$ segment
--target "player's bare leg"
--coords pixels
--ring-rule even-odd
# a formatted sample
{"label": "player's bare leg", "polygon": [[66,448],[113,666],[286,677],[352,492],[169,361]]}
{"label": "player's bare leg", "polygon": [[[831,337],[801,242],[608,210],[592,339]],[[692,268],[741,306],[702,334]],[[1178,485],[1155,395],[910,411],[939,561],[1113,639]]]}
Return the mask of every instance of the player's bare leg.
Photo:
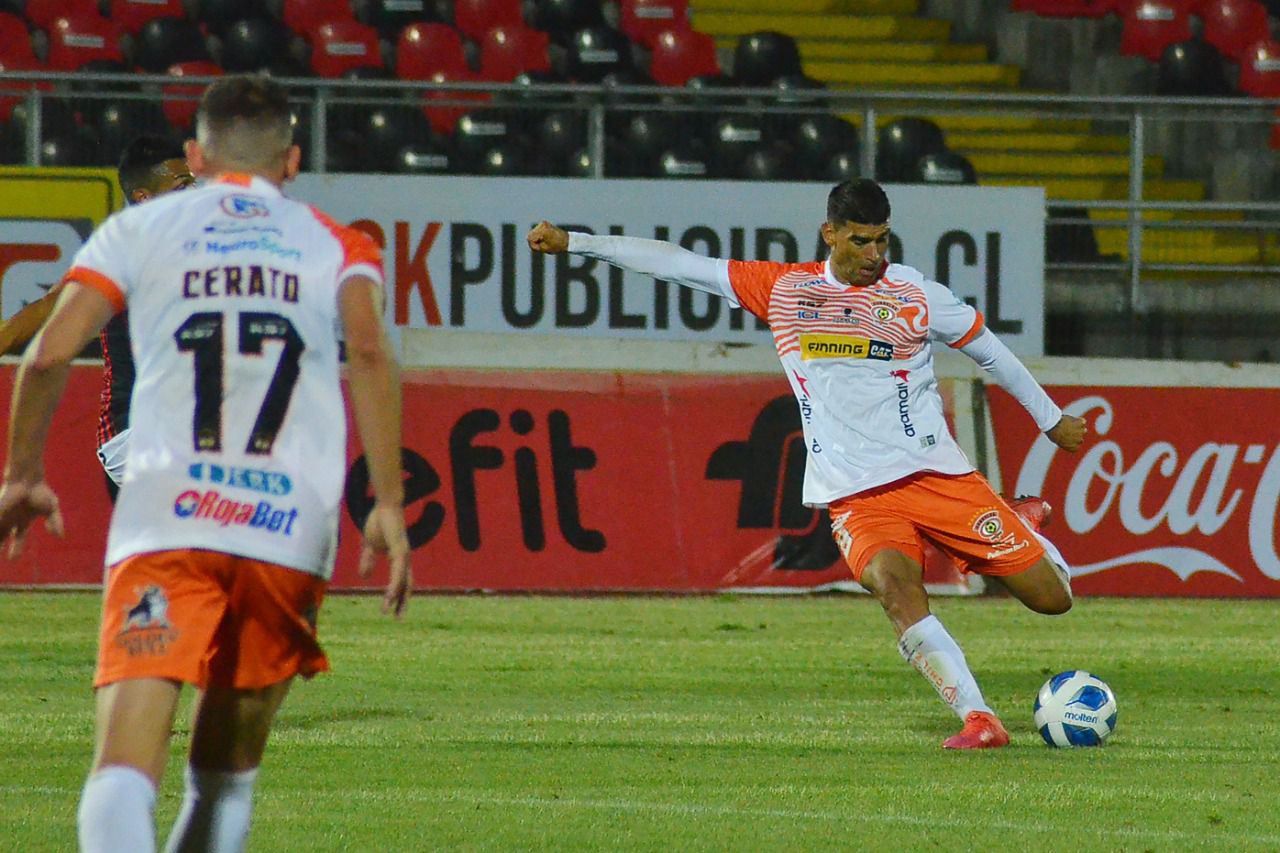
{"label": "player's bare leg", "polygon": [[1049,523],[1053,510],[1047,502],[1037,496],[1023,496],[1009,501],[1009,505],[1031,530],[1046,551],[1040,561],[1019,574],[1000,578],[1004,586],[1026,606],[1036,612],[1048,615],[1059,615],[1070,610],[1072,603],[1069,568],[1055,546],[1042,535],[1041,528]]}
{"label": "player's bare leg", "polygon": [[127,849],[146,853],[155,849],[154,804],[156,787],[161,779],[168,756],[168,744],[181,687],[180,683],[163,679],[147,678],[122,680],[99,688],[96,693],[96,742],[93,763],[79,807],[78,822],[81,849],[87,853]]}
{"label": "player's bare leg", "polygon": [[901,655],[934,687],[940,697],[965,723],[963,731],[943,742],[944,748],[966,749],[1000,747],[1008,744],[1008,734],[985,701],[961,649],[939,620],[930,613],[921,564],[900,551],[885,549],[876,553],[863,570],[860,582],[878,598],[899,638],[898,647]]}
{"label": "player's bare leg", "polygon": [[257,691],[212,687],[202,692],[195,707],[190,763],[187,767],[184,800],[165,848],[166,853],[185,851],[211,851],[215,853],[233,853],[244,848],[251,816],[253,787],[274,718],[293,680],[289,679]]}

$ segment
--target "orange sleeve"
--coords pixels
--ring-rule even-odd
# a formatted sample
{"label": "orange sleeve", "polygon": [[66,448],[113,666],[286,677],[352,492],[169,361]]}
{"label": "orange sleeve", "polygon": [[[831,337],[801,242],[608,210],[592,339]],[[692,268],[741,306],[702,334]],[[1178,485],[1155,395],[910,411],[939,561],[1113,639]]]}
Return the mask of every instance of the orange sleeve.
{"label": "orange sleeve", "polygon": [[88,267],[74,266],[64,274],[61,283],[72,281],[99,292],[111,303],[116,314],[125,310],[125,300],[123,291],[115,281],[106,275]]}
{"label": "orange sleeve", "polygon": [[981,311],[975,311],[975,319],[972,326],[965,334],[955,341],[947,345],[953,348],[961,348],[975,338],[985,327],[985,320]]}
{"label": "orange sleeve", "polygon": [[383,270],[383,260],[381,250],[371,237],[362,230],[343,226],[315,207],[310,207],[311,211],[316,218],[333,236],[339,243],[343,252],[342,271],[359,264],[368,264],[377,268],[381,274]]}
{"label": "orange sleeve", "polygon": [[730,260],[728,264],[729,281],[740,304],[754,315],[767,322],[769,301],[774,287],[778,279],[795,265],[769,261],[748,261]]}

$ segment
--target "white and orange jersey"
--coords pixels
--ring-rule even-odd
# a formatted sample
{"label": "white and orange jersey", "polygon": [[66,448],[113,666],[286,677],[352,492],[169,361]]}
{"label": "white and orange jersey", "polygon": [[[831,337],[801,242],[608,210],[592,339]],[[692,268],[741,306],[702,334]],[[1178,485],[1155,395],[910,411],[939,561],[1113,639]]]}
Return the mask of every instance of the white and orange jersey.
{"label": "white and orange jersey", "polygon": [[934,340],[960,348],[984,330],[982,314],[912,267],[892,263],[870,287],[849,286],[835,279],[826,262],[800,264],[728,261],[726,269],[731,298],[770,325],[779,356],[799,405],[808,455],[803,501],[820,506],[840,497],[884,485],[921,471],[962,474],[975,470],[948,429],[933,369],[931,345]]}
{"label": "white and orange jersey", "polygon": [[290,199],[264,179],[230,175],[184,193],[174,193],[111,216],[80,250],[65,278],[98,290],[128,315],[136,374],[126,472],[112,521],[107,550],[108,566],[137,553],[182,548],[209,549],[276,563],[326,578],[330,572],[346,459],[345,416],[339,381],[338,287],[357,273],[382,283],[381,252],[365,234],[340,226],[312,207]]}

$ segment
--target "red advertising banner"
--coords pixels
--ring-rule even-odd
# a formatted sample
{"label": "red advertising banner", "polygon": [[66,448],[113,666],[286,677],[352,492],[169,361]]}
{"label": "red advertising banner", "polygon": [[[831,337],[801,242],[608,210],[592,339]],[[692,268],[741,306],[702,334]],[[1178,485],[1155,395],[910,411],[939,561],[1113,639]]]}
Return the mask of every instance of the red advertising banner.
{"label": "red advertising banner", "polygon": [[1043,495],[1057,508],[1055,518],[1046,531],[1073,566],[1074,586],[1080,593],[1140,596],[1280,597],[1280,554],[1276,553],[1277,505],[1280,494],[1280,455],[1276,427],[1280,420],[1280,389],[1218,388],[1062,387],[1047,389],[1065,411],[1088,419],[1092,434],[1077,454],[1067,454],[1039,435],[1021,407],[1000,388],[987,389],[1005,490]]}
{"label": "red advertising banner", "polygon": [[[781,378],[537,371],[405,371],[403,460],[408,518],[418,587],[431,590],[562,591],[702,591],[732,589],[810,589],[852,582],[831,537],[827,515],[800,504],[805,455],[797,407]],[[47,460],[49,481],[61,496],[69,533],[64,542],[38,531],[30,536],[28,553],[17,563],[0,560],[0,585],[99,583],[109,508],[93,445],[100,375],[96,367],[77,367],[53,427]],[[368,512],[367,472],[352,436],[335,587],[366,586],[356,575],[357,523]],[[942,565],[926,573],[933,589],[966,589],[954,570]],[[0,405],[8,405],[14,369],[0,369]]]}

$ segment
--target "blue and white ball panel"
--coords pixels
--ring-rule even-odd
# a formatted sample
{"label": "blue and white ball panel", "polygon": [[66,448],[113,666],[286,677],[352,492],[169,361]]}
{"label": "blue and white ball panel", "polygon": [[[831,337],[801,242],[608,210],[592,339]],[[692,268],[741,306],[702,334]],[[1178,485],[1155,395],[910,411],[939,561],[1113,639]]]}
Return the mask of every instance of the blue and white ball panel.
{"label": "blue and white ball panel", "polygon": [[1045,742],[1057,747],[1098,746],[1104,742],[1114,728],[1117,716],[1116,702],[1113,693],[1105,682],[1085,671],[1073,670],[1055,675],[1044,684],[1038,694],[1034,708],[1035,724]]}

